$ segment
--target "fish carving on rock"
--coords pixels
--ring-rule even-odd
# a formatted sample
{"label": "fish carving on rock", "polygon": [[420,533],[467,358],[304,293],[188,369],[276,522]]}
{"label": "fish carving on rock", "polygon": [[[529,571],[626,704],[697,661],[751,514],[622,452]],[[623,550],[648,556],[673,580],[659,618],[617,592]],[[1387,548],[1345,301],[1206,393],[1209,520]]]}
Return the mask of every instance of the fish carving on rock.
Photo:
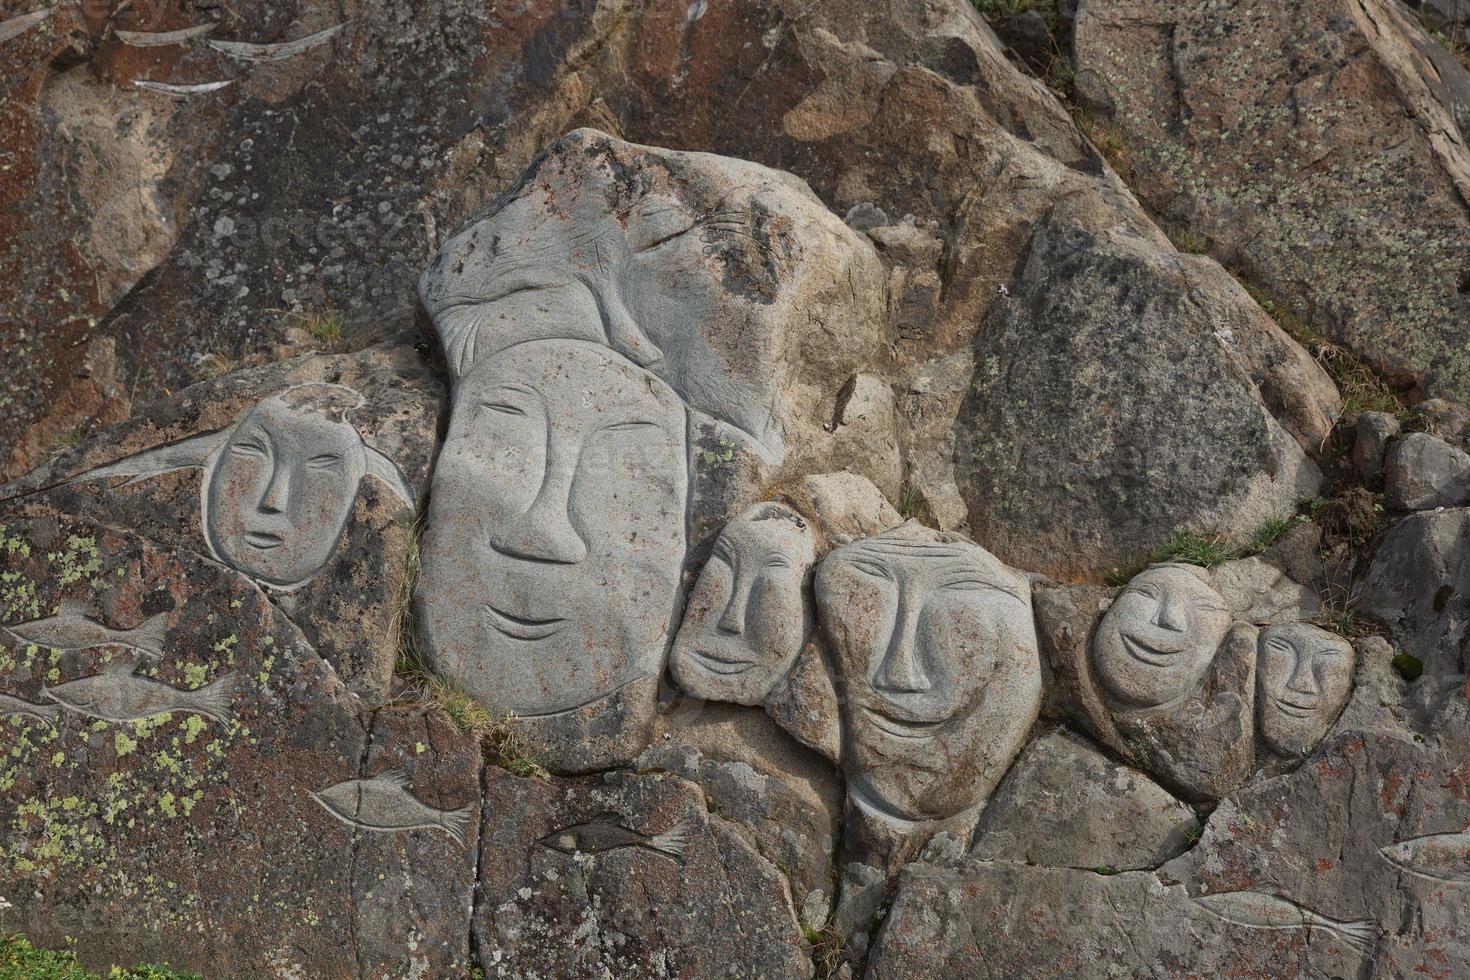
{"label": "fish carving on rock", "polygon": [[54,704],[37,704],[0,692],[0,718],[11,716],[17,716],[28,717],[38,721],[54,725],[61,708]]}
{"label": "fish carving on rock", "polygon": [[410,792],[408,776],[398,770],[391,770],[370,778],[347,780],[310,795],[335,817],[348,825],[371,832],[396,832],[423,829],[441,829],[463,847],[467,828],[477,814],[478,806],[472,803],[456,810],[441,810],[425,804]]}
{"label": "fish carving on rock", "polygon": [[1368,955],[1376,936],[1376,927],[1371,920],[1338,921],[1283,898],[1264,893],[1249,891],[1235,891],[1197,897],[1194,902],[1222,920],[1243,927],[1262,929],[1319,929],[1330,933],[1361,954]]}
{"label": "fish carving on rock", "polygon": [[168,627],[168,613],[159,613],[146,619],[136,627],[128,629],[114,629],[86,615],[84,605],[73,601],[64,601],[56,615],[2,627],[8,632],[25,642],[52,649],[79,650],[108,645],[119,645],[153,655],[162,655],[164,637]]}
{"label": "fish carving on rock", "polygon": [[577,853],[596,854],[627,847],[638,847],[672,859],[682,864],[688,836],[692,828],[689,818],[685,818],[666,831],[650,836],[627,827],[619,813],[606,811],[597,815],[587,822],[562,828],[540,839],[538,843],[569,856]]}
{"label": "fish carving on rock", "polygon": [[1379,853],[1389,862],[1409,872],[1423,877],[1455,883],[1470,884],[1470,826],[1463,831],[1416,837],[1381,848]]}
{"label": "fish carving on rock", "polygon": [[231,701],[236,689],[237,675],[230,673],[201,688],[185,690],[135,674],[136,663],[125,660],[116,660],[104,666],[101,672],[43,689],[43,695],[61,706],[97,719],[113,722],[127,722],[164,714],[187,712],[202,715],[227,724],[233,716]]}

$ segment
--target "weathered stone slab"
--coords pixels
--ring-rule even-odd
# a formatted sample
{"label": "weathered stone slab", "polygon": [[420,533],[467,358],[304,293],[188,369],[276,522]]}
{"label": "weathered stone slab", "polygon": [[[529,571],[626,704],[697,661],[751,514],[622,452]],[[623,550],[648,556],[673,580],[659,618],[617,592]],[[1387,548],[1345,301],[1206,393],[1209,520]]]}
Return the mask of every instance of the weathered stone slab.
{"label": "weathered stone slab", "polygon": [[1154,868],[1186,850],[1200,824],[1193,811],[1138,770],[1113,762],[1079,738],[1062,729],[1031,741],[995,792],[980,819],[971,853],[982,860],[1015,862],[1046,867],[1116,870]]}
{"label": "weathered stone slab", "polygon": [[1470,578],[1470,510],[1457,508],[1412,514],[1391,528],[1380,542],[1360,586],[1360,609],[1386,626],[1397,647],[1420,660],[1426,673],[1446,675],[1464,674],[1470,666],[1465,650],[1466,627],[1470,620],[1466,583]]}
{"label": "weathered stone slab", "polygon": [[1384,463],[1384,498],[1387,505],[1399,510],[1423,510],[1461,506],[1470,501],[1470,455],[1429,433],[1415,432],[1402,437],[1389,444]]}
{"label": "weathered stone slab", "polygon": [[741,835],[705,809],[704,795],[695,784],[667,774],[638,776],[624,771],[577,783],[558,784],[518,778],[491,767],[485,773],[485,826],[482,839],[478,913],[473,921],[480,967],[487,977],[544,977],[661,976],[685,978],[754,976],[805,980],[811,972],[788,890],[780,873]]}
{"label": "weathered stone slab", "polygon": [[416,353],[404,346],[382,346],[351,355],[307,356],[198,385],[83,443],[0,490],[18,508],[50,508],[87,517],[212,557],[260,582],[352,689],[373,697],[387,691],[397,650],[399,609],[418,498],[427,488],[444,390]]}
{"label": "weathered stone slab", "polygon": [[83,956],[94,963],[165,960],[209,975],[341,977],[453,973],[466,968],[468,905],[478,828],[478,751],[440,718],[397,709],[371,715],[255,583],[215,562],[81,519],[34,513],[5,519],[0,561],[0,723],[10,748],[0,771],[0,854],[11,925],[46,943],[84,935]]}

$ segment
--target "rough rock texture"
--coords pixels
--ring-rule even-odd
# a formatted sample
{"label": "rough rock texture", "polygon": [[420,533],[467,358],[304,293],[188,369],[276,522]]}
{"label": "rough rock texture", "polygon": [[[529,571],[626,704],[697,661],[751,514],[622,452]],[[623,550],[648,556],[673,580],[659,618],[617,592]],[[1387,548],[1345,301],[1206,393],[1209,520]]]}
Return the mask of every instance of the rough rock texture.
{"label": "rough rock texture", "polygon": [[482,904],[474,922],[479,965],[487,977],[565,976],[782,977],[805,980],[810,969],[784,877],[740,834],[707,810],[699,787],[675,776],[616,774],[565,787],[521,779],[490,767],[485,774],[486,823],[482,839],[479,890]]}
{"label": "rough rock texture", "polygon": [[1387,505],[1400,510],[1429,510],[1442,507],[1455,507],[1470,502],[1470,455],[1427,433],[1412,433],[1392,442],[1387,452],[1384,464],[1384,498]]}
{"label": "rough rock texture", "polygon": [[1470,361],[1465,352],[1462,330],[1470,312],[1463,244],[1470,233],[1470,74],[1393,0],[1289,0],[1280,4],[1161,0],[1081,0],[1075,22],[1076,85],[1080,98],[1106,115],[1127,147],[1137,192],[1165,224],[1206,240],[1211,254],[1278,298],[1298,306],[1318,329],[1387,371],[1434,393],[1464,400],[1470,393]]}
{"label": "rough rock texture", "polygon": [[1114,763],[1077,736],[1059,730],[1032,741],[990,800],[978,826],[972,855],[982,860],[1014,862],[1043,867],[1125,870],[1156,867],[1186,850],[1200,824],[1193,811],[1136,769]]}
{"label": "rough rock texture", "polygon": [[210,974],[341,977],[463,971],[468,959],[468,889],[473,877],[479,807],[477,750],[442,719],[412,711],[368,711],[252,581],[203,558],[76,518],[36,514],[3,518],[0,681],[10,750],[0,772],[0,861],[12,910],[6,922],[48,943],[85,935],[84,958],[95,963],[159,959]]}
{"label": "rough rock texture", "polygon": [[1382,412],[1370,411],[1362,413],[1359,417],[1353,452],[1353,461],[1359,475],[1366,483],[1375,484],[1383,477],[1385,456],[1391,439],[1398,435],[1401,429],[1399,421],[1392,415]]}
{"label": "rough rock texture", "polygon": [[[1007,561],[1054,575],[1075,576],[1096,568],[1132,564],[1159,544],[1157,529],[1172,528],[1214,533],[1230,528],[1249,528],[1293,511],[1299,497],[1315,495],[1321,479],[1316,467],[1263,403],[1234,333],[1256,329],[1254,305],[1237,288],[1235,328],[1214,318],[1191,321],[1186,312],[1196,305],[1198,259],[1160,252],[1158,242],[1122,231],[1100,232],[1076,227],[1063,204],[1039,227],[1006,299],[987,319],[976,342],[976,372],[956,426],[956,472],[974,533]],[[1051,424],[1056,417],[1072,420],[1066,428]]]}
{"label": "rough rock texture", "polygon": [[1360,606],[1365,614],[1383,623],[1398,646],[1421,661],[1426,672],[1443,674],[1464,674],[1470,666],[1465,648],[1470,614],[1466,586],[1470,553],[1470,509],[1455,508],[1410,515],[1390,530],[1379,545],[1361,584]]}
{"label": "rough rock texture", "polygon": [[[388,690],[398,646],[398,617],[417,501],[426,490],[445,390],[416,353],[405,346],[382,346],[351,355],[318,355],[289,360],[193,387],[84,442],[0,491],[14,509],[48,508],[81,515],[219,560],[257,579],[350,688],[378,696]],[[294,410],[282,398],[302,403]]]}

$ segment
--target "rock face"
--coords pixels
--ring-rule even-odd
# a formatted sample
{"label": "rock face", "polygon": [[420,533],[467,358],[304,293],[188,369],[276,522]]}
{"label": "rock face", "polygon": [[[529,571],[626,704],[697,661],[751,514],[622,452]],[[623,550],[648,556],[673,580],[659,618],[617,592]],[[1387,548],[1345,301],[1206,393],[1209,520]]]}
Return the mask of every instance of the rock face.
{"label": "rock face", "polygon": [[1393,0],[1295,0],[1280,4],[1080,0],[1075,21],[1076,84],[1080,98],[1106,115],[1126,145],[1139,194],[1166,223],[1207,240],[1211,254],[1278,298],[1299,305],[1319,330],[1392,373],[1418,382],[1426,392],[1464,400],[1470,393],[1470,363],[1464,352],[1463,327],[1470,310],[1464,285],[1463,244],[1470,232],[1470,159],[1465,133],[1470,124],[1470,75]]}
{"label": "rock face", "polygon": [[[7,338],[0,411],[0,890],[10,927],[106,968],[141,956],[222,977],[451,977],[1454,976],[1466,958],[1467,738],[1462,466],[1469,409],[1435,393],[1458,391],[1463,283],[1443,294],[1464,217],[1450,196],[1463,150],[1463,76],[1385,1],[1298,0],[1287,7],[1066,3],[987,24],[968,0],[757,0],[417,6],[290,0],[267,8],[64,5],[0,20],[0,199]],[[1182,245],[1207,246],[1276,296],[1280,324],[1213,258],[1178,251],[1124,183],[1130,175]],[[1160,129],[1140,76],[1193,100]],[[1070,48],[1084,105],[1067,107],[1007,52],[1065,89]],[[1381,378],[1283,313],[1303,315],[1392,376]],[[1371,214],[1344,193],[1343,173],[1361,176]],[[1381,284],[1412,261],[1419,293]],[[1174,74],[1142,56],[1172,44]]]}

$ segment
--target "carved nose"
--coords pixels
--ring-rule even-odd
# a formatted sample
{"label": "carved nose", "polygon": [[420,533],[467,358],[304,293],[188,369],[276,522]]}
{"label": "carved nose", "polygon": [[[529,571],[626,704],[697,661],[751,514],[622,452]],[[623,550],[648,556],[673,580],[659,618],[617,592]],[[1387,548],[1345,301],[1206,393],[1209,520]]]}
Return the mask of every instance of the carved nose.
{"label": "carved nose", "polygon": [[562,458],[558,455],[551,458],[541,487],[531,507],[507,528],[491,535],[491,544],[496,550],[529,560],[565,564],[575,564],[584,561],[588,554],[585,542],[569,520],[569,503],[575,469],[575,461]]}
{"label": "carved nose", "polygon": [[744,628],[746,600],[745,592],[737,582],[718,622],[721,631],[737,635],[743,633]]}
{"label": "carved nose", "polygon": [[1154,621],[1155,625],[1174,632],[1182,632],[1188,625],[1187,610],[1183,603],[1171,600],[1167,595],[1160,597],[1159,606]]}
{"label": "carved nose", "polygon": [[930,690],[933,685],[925,670],[918,654],[917,631],[917,615],[907,612],[907,604],[903,603],[898,614],[894,634],[885,657],[874,680],[875,688],[894,692],[921,692]]}
{"label": "carved nose", "polygon": [[270,480],[258,503],[258,511],[269,514],[276,514],[284,512],[289,504],[291,489],[291,467],[278,462],[273,468]]}
{"label": "carved nose", "polygon": [[1297,662],[1287,686],[1288,690],[1298,693],[1314,696],[1320,694],[1320,686],[1317,681],[1316,674],[1308,657],[1301,657]]}

